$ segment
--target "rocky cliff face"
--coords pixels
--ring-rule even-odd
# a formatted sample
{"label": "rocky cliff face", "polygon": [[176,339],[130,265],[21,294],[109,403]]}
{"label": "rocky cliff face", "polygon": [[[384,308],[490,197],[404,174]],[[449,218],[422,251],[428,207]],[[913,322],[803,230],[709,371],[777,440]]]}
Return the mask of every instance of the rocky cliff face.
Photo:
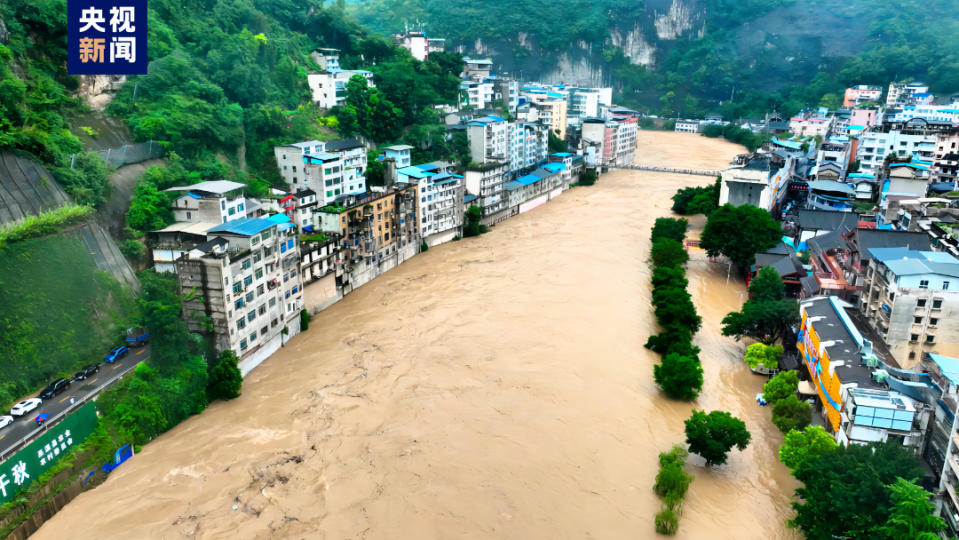
{"label": "rocky cliff face", "polygon": [[478,38],[473,41],[455,44],[454,48],[464,54],[492,57],[499,67],[499,71],[528,79],[575,84],[609,85],[612,76],[602,56],[619,49],[632,64],[655,68],[658,59],[676,39],[703,35],[705,28],[704,12],[694,0],[647,0],[645,17],[621,22],[610,28],[603,41],[591,42],[579,41],[560,51],[544,51],[528,34],[521,32],[508,40],[490,41]]}
{"label": "rocky cliff face", "polygon": [[76,92],[77,96],[84,100],[89,106],[95,110],[102,111],[109,105],[118,90],[119,91],[126,79],[125,75],[85,75],[80,77],[80,84]]}

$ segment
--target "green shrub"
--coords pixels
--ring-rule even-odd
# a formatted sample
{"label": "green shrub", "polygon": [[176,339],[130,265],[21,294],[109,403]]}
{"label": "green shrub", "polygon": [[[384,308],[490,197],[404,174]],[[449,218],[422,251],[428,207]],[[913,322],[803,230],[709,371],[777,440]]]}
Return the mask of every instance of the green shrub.
{"label": "green shrub", "polygon": [[703,385],[703,371],[698,358],[671,353],[663,357],[661,363],[654,365],[654,379],[666,395],[674,399],[691,400],[696,398]]}
{"label": "green shrub", "polygon": [[59,232],[65,227],[88,219],[93,210],[91,206],[67,204],[59,208],[36,216],[30,216],[18,221],[10,223],[0,229],[0,247],[15,242]]}
{"label": "green shrub", "polygon": [[301,331],[305,331],[308,330],[311,317],[309,313],[306,309],[302,309],[300,313],[300,319]]}
{"label": "green shrub", "polygon": [[597,179],[598,179],[598,175],[595,169],[584,169],[580,174],[578,182],[575,184],[583,186],[589,186],[594,185]]}
{"label": "green shrub", "polygon": [[811,423],[811,405],[798,399],[794,394],[776,402],[773,407],[772,416],[772,421],[783,433],[787,433],[792,430],[802,430]]}
{"label": "green shrub", "polygon": [[137,240],[127,239],[120,244],[119,248],[122,254],[129,259],[136,261],[140,259],[143,255],[145,253],[146,247],[143,243]]}
{"label": "green shrub", "polygon": [[429,247],[429,246],[425,240],[424,240],[421,242],[420,249],[421,252],[425,252],[428,251]]}
{"label": "green shrub", "polygon": [[674,511],[668,508],[667,508],[656,514],[655,519],[655,529],[657,533],[667,535],[674,535],[678,529],[678,519]]}
{"label": "green shrub", "polygon": [[654,242],[660,238],[670,238],[677,241],[682,242],[685,238],[688,227],[688,221],[684,218],[671,218],[665,217],[656,219],[651,232],[651,238]]}
{"label": "green shrub", "polygon": [[778,369],[780,360],[783,354],[784,348],[780,345],[768,346],[758,342],[747,347],[747,351],[744,359],[748,366],[754,369],[762,366],[771,369]]}
{"label": "green shrub", "polygon": [[208,400],[212,401],[216,399],[227,400],[234,399],[240,395],[242,384],[242,375],[238,367],[238,360],[235,354],[232,350],[224,350],[219,356],[217,361],[210,370],[209,374],[209,378],[206,390]]}

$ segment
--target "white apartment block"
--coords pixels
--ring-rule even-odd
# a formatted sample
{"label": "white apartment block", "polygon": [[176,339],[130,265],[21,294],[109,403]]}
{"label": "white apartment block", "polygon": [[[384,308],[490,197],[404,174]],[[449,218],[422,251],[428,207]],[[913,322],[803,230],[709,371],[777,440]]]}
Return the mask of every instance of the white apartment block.
{"label": "white apartment block", "polygon": [[400,169],[408,167],[411,165],[411,157],[410,152],[413,147],[408,145],[395,145],[393,146],[386,147],[385,152],[385,158],[394,160],[396,169]]}
{"label": "white apartment block", "polygon": [[932,122],[959,123],[959,102],[954,102],[947,105],[919,104],[906,106],[892,116],[891,122],[905,122],[914,118],[920,118]]}
{"label": "white apartment block", "polygon": [[489,107],[494,101],[496,94],[493,82],[463,81],[460,86],[463,105],[471,106],[476,109],[481,109]]}
{"label": "white apartment block", "polygon": [[223,180],[203,182],[187,186],[181,186],[169,188],[163,191],[172,192],[185,192],[185,194],[175,199],[171,205],[175,222],[185,222],[224,223],[228,221],[247,217],[247,212],[250,202],[242,195],[246,184]]}
{"label": "white apartment block", "polygon": [[424,61],[428,59],[430,48],[429,40],[425,32],[419,31],[408,31],[404,33],[393,34],[393,38],[397,45],[410,51],[412,57],[420,61]]}
{"label": "white apartment block", "polygon": [[217,351],[233,350],[240,359],[241,372],[245,375],[299,331],[299,313],[303,305],[302,285],[298,269],[299,262],[294,227],[271,219],[246,218],[221,224],[207,231],[208,241],[197,246],[186,255],[176,261],[180,290],[183,297],[183,314],[189,329],[194,332],[212,334]]}
{"label": "white apartment block", "polygon": [[319,205],[324,206],[333,202],[341,196],[363,194],[366,190],[366,184],[365,177],[359,174],[358,169],[346,168],[341,154],[323,153],[315,155],[306,155],[302,157],[306,172],[306,187],[316,192]]}
{"label": "white apartment block", "polygon": [[891,130],[887,132],[877,131],[868,131],[861,134],[858,153],[858,158],[860,162],[860,172],[871,174],[875,175],[888,155],[897,154],[904,156],[916,155],[924,159],[933,158],[936,146],[937,137],[935,133],[927,134],[903,133],[898,130]]}
{"label": "white apartment block", "polygon": [[509,159],[508,153],[509,145],[509,127],[505,119],[495,116],[488,116],[467,121],[467,133],[470,145],[471,160],[476,163],[485,163],[489,161],[504,161]]}
{"label": "white apartment block", "polygon": [[813,116],[798,116],[790,118],[789,125],[790,132],[795,135],[813,137],[818,136],[824,138],[828,135],[833,125],[834,117]]}
{"label": "white apartment block", "polygon": [[365,70],[341,70],[335,67],[328,70],[307,73],[307,80],[312,96],[312,101],[319,107],[328,109],[344,103],[346,95],[346,84],[355,75],[359,75],[365,78],[369,87],[375,87],[372,72]]}
{"label": "white apartment block", "polygon": [[451,240],[462,233],[463,217],[463,201],[465,193],[463,177],[449,172],[450,164],[442,162],[407,167],[397,171],[398,182],[416,185],[416,213],[419,236],[431,247]]}
{"label": "white apartment block", "polygon": [[476,205],[480,207],[483,217],[481,222],[485,225],[491,225],[508,217],[504,212],[507,208],[507,199],[503,187],[505,180],[504,175],[508,172],[510,167],[505,163],[490,162],[476,167],[467,167],[464,173],[464,181],[466,192],[477,196]]}
{"label": "white apartment block", "polygon": [[901,108],[922,103],[928,103],[932,101],[933,97],[928,91],[929,87],[923,83],[918,82],[912,83],[891,83],[888,89],[886,105],[891,108]]}
{"label": "white apartment block", "polygon": [[700,122],[697,120],[690,120],[676,119],[675,124],[674,131],[678,132],[693,133],[698,133],[700,130]]}
{"label": "white apartment block", "polygon": [[[311,141],[274,147],[274,151],[280,174],[290,186],[293,193],[305,189],[311,189],[316,193],[318,202],[323,206],[342,196],[366,192],[366,182],[364,174],[367,166],[365,147],[356,138],[342,141]],[[326,152],[327,145],[337,148],[344,148],[344,152]]]}
{"label": "white apartment block", "polygon": [[514,171],[534,166],[547,158],[548,150],[548,136],[547,127],[541,124],[517,121],[509,123],[509,164],[510,170]]}
{"label": "white apartment block", "polygon": [[616,155],[615,164],[621,166],[631,165],[634,160],[638,123],[636,117],[628,117],[614,120],[615,126]]}

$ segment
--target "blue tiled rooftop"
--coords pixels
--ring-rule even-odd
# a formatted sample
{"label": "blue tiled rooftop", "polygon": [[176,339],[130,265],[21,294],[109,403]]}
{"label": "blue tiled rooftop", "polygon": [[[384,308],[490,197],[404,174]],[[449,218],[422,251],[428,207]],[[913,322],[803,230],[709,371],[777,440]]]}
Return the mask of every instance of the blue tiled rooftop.
{"label": "blue tiled rooftop", "polygon": [[276,225],[276,223],[268,219],[258,218],[244,218],[236,220],[230,221],[216,226],[206,231],[208,233],[222,232],[247,236],[251,236]]}

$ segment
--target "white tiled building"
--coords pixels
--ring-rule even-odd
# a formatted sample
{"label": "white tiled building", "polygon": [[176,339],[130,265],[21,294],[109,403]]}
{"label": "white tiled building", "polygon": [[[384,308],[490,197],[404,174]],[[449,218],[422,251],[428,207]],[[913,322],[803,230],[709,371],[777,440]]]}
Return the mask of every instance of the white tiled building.
{"label": "white tiled building", "polygon": [[935,152],[937,137],[935,133],[924,134],[918,133],[904,133],[898,130],[891,130],[887,132],[877,131],[870,131],[862,133],[860,137],[858,156],[861,172],[873,174],[881,167],[886,156],[893,154],[899,154],[903,156],[917,155],[923,158],[933,158]]}
{"label": "white tiled building", "polygon": [[208,241],[196,247],[176,262],[183,304],[183,313],[189,329],[194,332],[212,334],[218,351],[229,349],[234,351],[240,359],[240,368],[244,375],[275,351],[288,339],[300,331],[299,313],[303,306],[295,228],[281,214],[279,219],[249,218],[224,223],[207,231]]}
{"label": "white tiled building", "polygon": [[172,187],[163,191],[170,192],[184,192],[184,194],[173,201],[171,205],[175,221],[180,222],[201,222],[224,223],[228,221],[247,217],[247,209],[250,202],[242,195],[246,185],[241,183],[223,180],[201,182],[193,185]]}

